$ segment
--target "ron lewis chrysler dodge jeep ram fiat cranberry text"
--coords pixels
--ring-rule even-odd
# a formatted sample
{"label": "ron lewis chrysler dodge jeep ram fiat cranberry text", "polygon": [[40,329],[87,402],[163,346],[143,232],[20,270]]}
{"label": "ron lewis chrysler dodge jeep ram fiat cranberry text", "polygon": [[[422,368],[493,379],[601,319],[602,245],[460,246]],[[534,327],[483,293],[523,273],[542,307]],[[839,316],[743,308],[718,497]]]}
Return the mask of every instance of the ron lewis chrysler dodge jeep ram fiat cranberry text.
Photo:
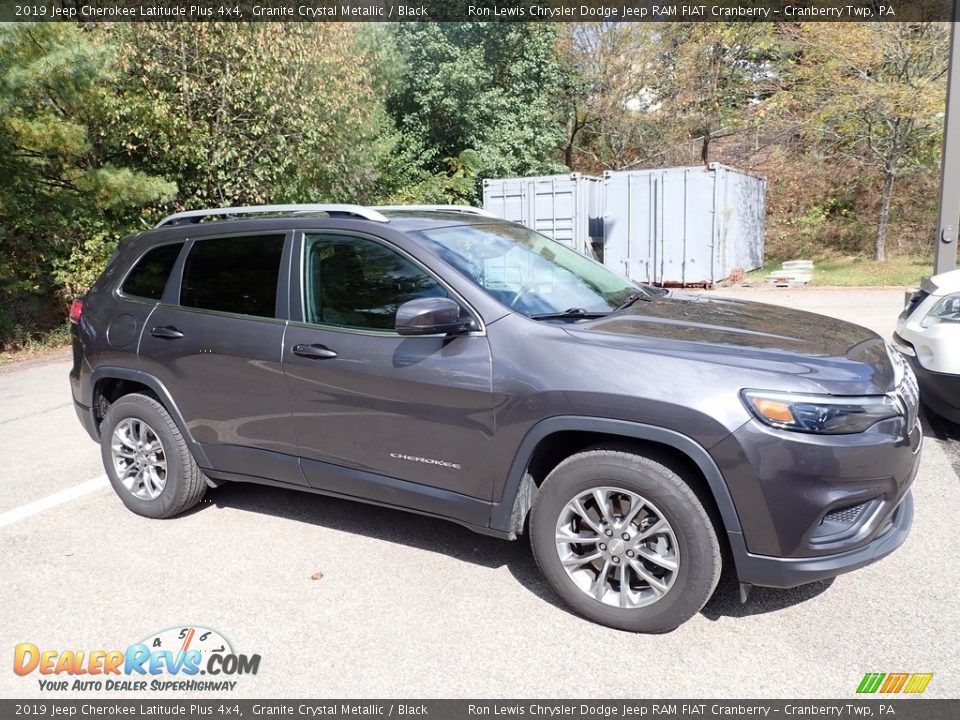
{"label": "ron lewis chrysler dodge jeep ram fiat cranberry text", "polygon": [[70,375],[78,416],[100,446],[107,473],[119,497],[134,513],[169,518],[198,503],[206,488],[227,481],[260,482],[372,502],[451,520],[506,540],[528,533],[536,560],[555,591],[578,613],[603,624],[632,631],[671,630],[699,611],[714,591],[726,556],[746,592],[753,585],[787,587],[844,573],[884,557],[906,540],[914,513],[910,491],[921,447],[916,380],[907,364],[875,333],[839,320],[763,305],[641,286],[542,235],[471,208],[368,208],[349,204],[216,209],[177,214],[122,243],[93,289],[73,306],[74,365]]}

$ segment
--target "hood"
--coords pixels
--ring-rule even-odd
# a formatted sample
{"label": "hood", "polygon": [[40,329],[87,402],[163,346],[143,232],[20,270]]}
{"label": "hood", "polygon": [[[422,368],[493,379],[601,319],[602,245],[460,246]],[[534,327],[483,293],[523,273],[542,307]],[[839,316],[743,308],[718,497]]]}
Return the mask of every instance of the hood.
{"label": "hood", "polygon": [[925,279],[922,285],[922,289],[933,295],[945,295],[960,292],[960,269],[939,274]]}
{"label": "hood", "polygon": [[631,346],[644,351],[712,363],[798,376],[818,384],[826,392],[840,395],[881,394],[893,390],[894,370],[884,340],[872,331],[854,324],[817,314],[754,302],[676,292],[670,292],[649,302],[640,301],[624,310],[600,319],[568,325],[566,331],[583,340]]}

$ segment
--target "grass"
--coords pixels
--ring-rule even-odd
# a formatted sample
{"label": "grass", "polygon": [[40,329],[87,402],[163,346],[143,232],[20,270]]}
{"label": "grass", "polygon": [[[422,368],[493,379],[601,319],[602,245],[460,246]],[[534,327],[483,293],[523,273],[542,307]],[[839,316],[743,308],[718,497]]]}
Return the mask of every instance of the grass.
{"label": "grass", "polygon": [[[863,286],[910,286],[919,284],[921,277],[933,274],[933,261],[926,257],[895,257],[880,261],[852,256],[832,256],[829,257],[814,258],[814,270],[811,286],[836,286],[840,287]],[[765,261],[763,268],[747,274],[746,281],[752,283],[763,283],[770,272],[780,268],[783,259]]]}
{"label": "grass", "polygon": [[48,333],[37,339],[30,339],[8,347],[4,347],[0,352],[0,367],[10,363],[42,357],[54,354],[67,348],[71,342],[70,327],[68,322]]}

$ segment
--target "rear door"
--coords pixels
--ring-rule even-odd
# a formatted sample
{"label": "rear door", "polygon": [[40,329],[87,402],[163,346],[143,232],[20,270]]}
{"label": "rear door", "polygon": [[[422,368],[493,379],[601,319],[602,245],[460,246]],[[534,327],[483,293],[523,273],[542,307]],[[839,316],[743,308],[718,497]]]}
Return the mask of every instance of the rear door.
{"label": "rear door", "polygon": [[168,389],[192,432],[216,470],[304,485],[297,458],[296,436],[293,430],[282,365],[282,349],[285,320],[287,274],[285,270],[291,234],[280,231],[193,239],[174,272],[175,282],[148,319],[143,331],[140,350],[142,369],[158,378]]}
{"label": "rear door", "polygon": [[[311,486],[411,507],[408,497],[396,497],[372,474],[489,500],[491,486],[487,465],[493,428],[490,350],[479,317],[427,268],[392,244],[375,237],[328,231],[302,235],[300,259],[301,289],[291,306],[291,317],[301,314],[302,322],[290,321],[285,341],[284,362],[304,472]],[[393,330],[397,308],[405,301],[428,296],[449,296],[461,303],[462,313],[473,317],[478,331],[455,337],[438,336],[402,337]],[[361,472],[352,475],[337,471],[340,467]]]}

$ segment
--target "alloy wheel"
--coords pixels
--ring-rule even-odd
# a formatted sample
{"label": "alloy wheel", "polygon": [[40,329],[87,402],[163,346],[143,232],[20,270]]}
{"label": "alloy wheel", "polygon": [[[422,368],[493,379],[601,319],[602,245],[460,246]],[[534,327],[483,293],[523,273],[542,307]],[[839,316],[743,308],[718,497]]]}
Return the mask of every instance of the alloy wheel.
{"label": "alloy wheel", "polygon": [[167,479],[167,460],[161,441],[152,427],[139,418],[131,417],[121,420],[113,430],[111,446],[114,467],[121,484],[135,497],[141,500],[154,500],[160,496],[164,489]]}
{"label": "alloy wheel", "polygon": [[636,493],[622,488],[599,487],[577,495],[566,504],[559,516],[556,528],[556,547],[562,566],[573,583],[585,593],[603,604],[626,609],[648,606],[660,600],[672,587],[677,577],[680,565],[679,548],[675,532],[664,515],[655,505]]}

